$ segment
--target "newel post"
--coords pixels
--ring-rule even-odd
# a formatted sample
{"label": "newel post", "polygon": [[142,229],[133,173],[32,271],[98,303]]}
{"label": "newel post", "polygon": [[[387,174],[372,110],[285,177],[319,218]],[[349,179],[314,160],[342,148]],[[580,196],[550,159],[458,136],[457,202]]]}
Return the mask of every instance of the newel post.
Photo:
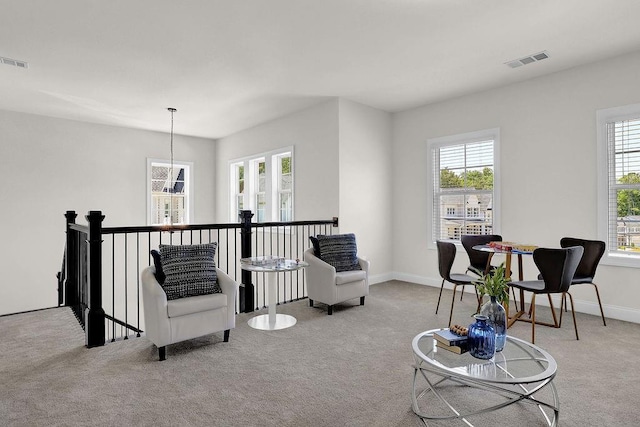
{"label": "newel post", "polygon": [[[71,230],[71,225],[75,223],[77,215],[75,211],[68,211],[65,213],[66,223],[66,235],[65,260],[64,272],[65,276],[64,289],[64,305],[71,307],[77,306],[79,303],[78,291],[79,287],[78,282],[78,252],[76,235]],[[63,300],[62,295],[59,295],[59,304],[62,304]]]}
{"label": "newel post", "polygon": [[105,217],[101,211],[90,211],[86,218],[89,224],[88,247],[88,306],[85,313],[85,325],[86,345],[88,348],[105,345],[105,314],[102,304],[102,222]]}
{"label": "newel post", "polygon": [[[240,312],[253,312],[255,308],[254,295],[254,286],[252,282],[252,275],[250,271],[242,270],[241,275],[241,282],[243,286],[240,287]],[[241,226],[241,258],[252,257],[251,228],[251,218],[253,217],[253,213],[249,210],[241,210],[239,214]]]}

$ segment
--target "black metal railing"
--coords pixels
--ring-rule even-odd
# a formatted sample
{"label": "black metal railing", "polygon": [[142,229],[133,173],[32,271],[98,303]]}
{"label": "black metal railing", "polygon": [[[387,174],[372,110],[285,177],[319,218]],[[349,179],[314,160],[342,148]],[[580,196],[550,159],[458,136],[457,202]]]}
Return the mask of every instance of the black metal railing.
{"label": "black metal railing", "polygon": [[[303,253],[310,245],[308,237],[319,234],[333,234],[339,219],[307,221],[252,223],[253,214],[249,211],[241,211],[240,223],[161,226],[121,227],[101,227],[104,217],[100,211],[90,211],[86,218],[88,226],[75,224],[77,213],[67,210],[67,238],[62,271],[58,273],[59,302],[72,308],[76,316],[85,329],[87,347],[93,347],[118,339],[127,339],[131,336],[139,336],[144,328],[140,289],[140,272],[153,262],[149,252],[163,244],[195,244],[217,242],[216,265],[241,284],[235,311],[248,312],[267,306],[265,274],[241,270],[239,259],[252,256],[272,255],[301,260]],[[303,271],[298,271],[278,275],[277,297],[278,305],[307,298]]]}

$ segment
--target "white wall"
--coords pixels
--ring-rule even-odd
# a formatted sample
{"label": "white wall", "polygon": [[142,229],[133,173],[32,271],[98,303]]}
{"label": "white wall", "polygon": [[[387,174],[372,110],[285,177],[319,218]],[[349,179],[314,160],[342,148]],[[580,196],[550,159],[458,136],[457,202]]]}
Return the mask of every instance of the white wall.
{"label": "white wall", "polygon": [[343,233],[352,232],[356,234],[359,254],[371,260],[371,279],[373,283],[390,279],[392,268],[392,252],[390,248],[392,223],[391,184],[392,180],[391,139],[391,114],[347,100],[340,100],[339,131],[339,173],[340,177],[339,188],[339,207],[340,229]]}
{"label": "white wall", "polygon": [[295,200],[295,220],[329,219],[335,216],[339,217],[339,233],[356,233],[359,253],[367,257],[372,263],[372,283],[390,278],[391,262],[389,247],[391,234],[391,114],[349,101],[333,99],[283,118],[266,123],[219,140],[216,153],[218,190],[217,205],[218,218],[228,217],[229,201],[229,161],[287,146],[294,146]]}
{"label": "white wall", "polygon": [[[501,130],[501,207],[502,217],[501,232],[505,240],[558,248],[560,237],[567,236],[597,238],[596,182],[597,178],[596,135],[596,110],[640,102],[640,86],[637,81],[640,70],[640,52],[576,68],[544,77],[399,113],[393,116],[394,166],[394,215],[393,244],[395,277],[439,286],[436,251],[427,249],[427,227],[431,220],[431,213],[427,211],[427,139],[497,127]],[[637,283],[638,271],[634,269],[600,265],[595,280],[600,286],[606,316],[640,322],[640,288]],[[578,287],[571,289],[582,311],[597,313],[595,297],[592,287]],[[463,271],[468,261],[465,253],[461,250],[453,270]],[[537,271],[530,257],[525,260],[525,277],[534,277]]]}
{"label": "white wall", "polygon": [[[296,219],[341,217],[340,231],[356,231],[360,250],[372,260],[375,275],[439,285],[435,251],[427,249],[427,225],[431,219],[427,207],[427,139],[497,127],[501,129],[502,201],[502,234],[505,239],[554,247],[565,234],[596,239],[596,110],[640,102],[640,89],[636,77],[640,69],[640,52],[536,79],[395,114],[390,120],[388,114],[348,101],[335,99],[220,140],[216,145],[209,140],[176,136],[176,160],[195,162],[195,223],[228,222],[228,160],[288,146],[295,146]],[[75,208],[82,216],[89,210],[103,210],[106,226],[146,224],[146,157],[167,158],[169,135],[0,111],[0,166],[6,181],[1,188],[0,199],[9,205],[1,213],[6,235],[0,256],[4,273],[0,282],[0,314],[51,306],[57,304],[55,272],[59,271],[64,244],[64,211]],[[640,296],[636,269],[601,265],[597,275],[607,316],[640,322]],[[573,291],[581,311],[597,313],[593,291],[587,287]],[[530,258],[525,260],[526,278],[537,274]],[[464,270],[467,259],[462,252],[455,269]],[[377,212],[371,217],[363,216],[362,211]]]}
{"label": "white wall", "polygon": [[[0,168],[4,181],[0,188],[0,199],[8,204],[1,212],[4,239],[0,254],[3,272],[0,281],[0,314],[5,314],[57,305],[57,284],[55,275],[60,270],[65,242],[65,210],[78,211],[77,223],[86,223],[84,216],[90,210],[102,210],[105,216],[104,226],[147,225],[146,175],[147,157],[165,159],[169,157],[169,134],[120,128],[4,111],[0,111],[0,128],[2,135],[0,146]],[[215,178],[212,166],[215,160],[215,143],[211,140],[176,135],[174,139],[175,160],[194,162],[195,180],[194,223],[215,223],[214,208]]]}
{"label": "white wall", "polygon": [[218,222],[229,222],[229,161],[289,146],[294,146],[294,171],[295,187],[294,214],[296,220],[329,219],[338,215],[338,117],[337,100],[332,100],[279,119],[269,122],[221,139],[217,141],[216,164],[217,194],[216,201]]}

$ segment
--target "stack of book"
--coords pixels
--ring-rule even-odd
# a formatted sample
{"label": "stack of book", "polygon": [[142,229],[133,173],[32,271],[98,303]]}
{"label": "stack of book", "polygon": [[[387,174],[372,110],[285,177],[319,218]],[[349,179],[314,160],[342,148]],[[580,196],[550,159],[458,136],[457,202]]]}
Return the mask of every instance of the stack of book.
{"label": "stack of book", "polygon": [[455,334],[447,329],[437,331],[433,334],[437,347],[450,351],[457,354],[461,354],[468,351],[467,336],[459,335]]}

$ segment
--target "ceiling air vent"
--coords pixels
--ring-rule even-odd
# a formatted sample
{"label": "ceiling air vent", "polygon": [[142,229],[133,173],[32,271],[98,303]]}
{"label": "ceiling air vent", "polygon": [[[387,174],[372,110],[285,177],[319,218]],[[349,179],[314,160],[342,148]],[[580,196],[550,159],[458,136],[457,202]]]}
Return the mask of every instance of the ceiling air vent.
{"label": "ceiling air vent", "polygon": [[519,59],[506,62],[505,64],[511,68],[515,68],[543,60],[549,58],[549,55],[547,51],[537,53]]}
{"label": "ceiling air vent", "polygon": [[17,66],[15,67],[26,69],[28,68],[28,63],[24,61],[17,60],[4,57],[0,57],[0,62],[6,65]]}

